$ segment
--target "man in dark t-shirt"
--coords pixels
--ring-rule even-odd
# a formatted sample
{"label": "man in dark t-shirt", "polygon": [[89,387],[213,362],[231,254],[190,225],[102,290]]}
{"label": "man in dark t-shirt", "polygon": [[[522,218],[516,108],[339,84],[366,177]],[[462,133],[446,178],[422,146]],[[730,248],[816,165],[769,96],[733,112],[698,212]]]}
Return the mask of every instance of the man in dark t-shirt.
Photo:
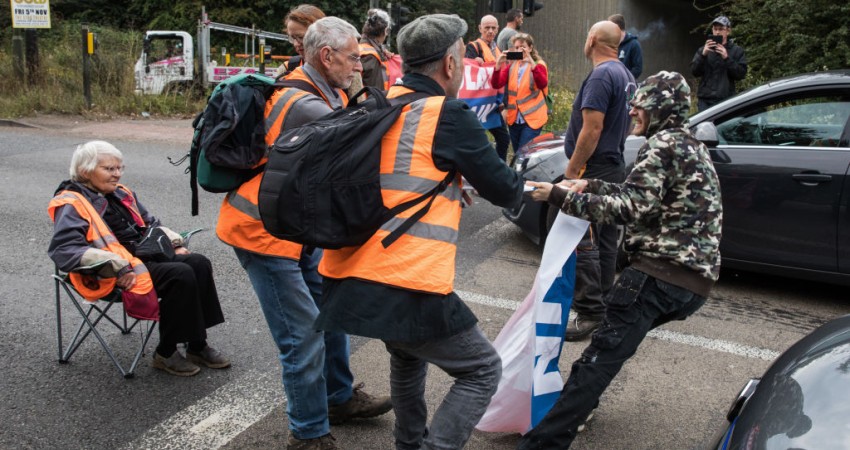
{"label": "man in dark t-shirt", "polygon": [[[625,166],[623,158],[624,142],[630,130],[630,122],[628,101],[636,89],[634,77],[618,59],[618,47],[620,39],[620,28],[611,21],[601,21],[591,27],[585,45],[585,55],[592,61],[594,68],[584,81],[575,100],[565,140],[565,151],[570,160],[565,171],[565,179],[586,178],[619,183],[625,179]],[[591,224],[588,233],[577,248],[576,287],[572,306],[577,317],[569,322],[565,338],[569,341],[580,340],[588,336],[599,326],[605,310],[602,298],[613,285],[616,267],[617,245],[617,230],[615,225]]]}

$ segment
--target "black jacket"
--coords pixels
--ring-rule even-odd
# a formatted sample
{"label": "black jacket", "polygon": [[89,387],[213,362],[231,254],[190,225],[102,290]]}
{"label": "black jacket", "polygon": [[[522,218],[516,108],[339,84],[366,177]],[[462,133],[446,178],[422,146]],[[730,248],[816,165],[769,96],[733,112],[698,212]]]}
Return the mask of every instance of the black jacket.
{"label": "black jacket", "polygon": [[[352,278],[340,279],[323,278],[323,298],[315,327],[325,331],[341,332],[385,340],[412,342],[448,337],[474,326],[478,319],[455,292],[445,295],[414,291]],[[494,151],[477,117],[462,100],[446,99],[434,139],[432,154],[434,166],[443,171],[458,170],[485,200],[502,207],[517,207],[522,199],[523,181],[517,172],[505,165]],[[402,79],[402,84],[415,91],[435,96],[446,95],[442,87],[429,77],[417,74],[407,74]]]}
{"label": "black jacket", "polygon": [[709,52],[707,56],[702,56],[703,46],[698,49],[691,63],[692,74],[696,77],[701,77],[698,88],[697,97],[704,100],[722,100],[735,95],[735,82],[744,78],[747,72],[747,64],[744,49],[728,40],[725,46],[728,56],[726,61],[715,52]]}

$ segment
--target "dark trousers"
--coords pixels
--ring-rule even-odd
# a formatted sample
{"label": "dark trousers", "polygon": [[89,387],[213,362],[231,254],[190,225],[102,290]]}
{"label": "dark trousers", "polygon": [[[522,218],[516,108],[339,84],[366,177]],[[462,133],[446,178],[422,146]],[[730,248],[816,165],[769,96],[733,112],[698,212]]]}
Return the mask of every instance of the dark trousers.
{"label": "dark trousers", "polygon": [[[505,124],[500,124],[499,126],[488,130],[495,140],[497,156],[504,161],[506,161],[507,154],[511,139]],[[518,149],[514,149],[515,153]]]}
{"label": "dark trousers", "polygon": [[206,339],[206,329],[225,321],[220,305],[209,259],[197,253],[186,255],[177,255],[174,262],[144,262],[151,276],[155,290],[160,298],[160,345],[167,346],[187,342],[198,342]]}
{"label": "dark trousers", "polygon": [[569,377],[556,403],[539,424],[520,440],[517,450],[539,449],[544,450],[568,448],[576,436],[578,427],[599,403],[599,398],[627,360],[634,355],[639,345],[651,329],[673,320],[683,320],[701,307],[706,299],[686,289],[664,282],[632,268],[626,268],[606,299],[607,308],[601,327],[594,333],[590,344],[573,364]]}
{"label": "dark trousers", "polygon": [[[616,272],[618,226],[611,224],[591,224],[586,234],[577,247],[576,272],[576,284],[572,309],[580,316],[587,319],[600,320],[604,314],[605,308],[602,300],[613,285]],[[582,179],[598,179],[610,182],[621,183],[625,178],[625,169],[623,164],[592,164],[588,163]]]}

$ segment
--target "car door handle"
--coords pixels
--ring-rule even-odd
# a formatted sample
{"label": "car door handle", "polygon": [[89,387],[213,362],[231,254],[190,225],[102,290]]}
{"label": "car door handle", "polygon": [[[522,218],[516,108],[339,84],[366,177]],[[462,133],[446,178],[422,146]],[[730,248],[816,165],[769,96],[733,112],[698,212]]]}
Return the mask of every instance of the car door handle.
{"label": "car door handle", "polygon": [[827,175],[816,173],[799,173],[792,175],[792,179],[797,182],[806,185],[812,186],[817,184],[830,182],[832,179],[832,175]]}

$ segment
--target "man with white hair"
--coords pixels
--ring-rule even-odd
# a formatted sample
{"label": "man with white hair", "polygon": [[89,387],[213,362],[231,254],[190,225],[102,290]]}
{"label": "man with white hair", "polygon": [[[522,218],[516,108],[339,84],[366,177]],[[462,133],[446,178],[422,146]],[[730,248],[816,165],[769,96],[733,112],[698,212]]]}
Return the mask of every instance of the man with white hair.
{"label": "man with white hair", "polygon": [[[398,32],[398,48],[404,62],[402,83],[391,86],[387,97],[409,102],[381,142],[381,185],[385,206],[389,209],[417,197],[443,182],[448,187],[434,198],[425,214],[386,249],[381,243],[404,219],[394,216],[363,245],[326,251],[320,266],[325,292],[316,328],[327,331],[345,332],[383,340],[390,355],[390,381],[396,422],[394,431],[395,449],[462,449],[494,394],[501,374],[501,358],[476,324],[477,318],[453,290],[456,250],[461,212],[461,174],[474,185],[482,197],[501,207],[515,207],[522,200],[522,179],[493,153],[481,123],[465,103],[456,98],[463,76],[463,38],[468,26],[457,15],[438,14],[419,17]],[[427,427],[426,379],[429,362],[453,377],[455,381]]]}
{"label": "man with white hair", "polygon": [[[242,266],[248,274],[280,354],[290,431],[287,449],[336,449],[335,440],[330,433],[329,426],[353,418],[373,417],[391,410],[389,397],[374,398],[362,390],[362,383],[354,387],[349,365],[349,338],[342,332],[317,332],[312,325],[318,315],[322,280],[317,269],[323,250],[306,248],[299,244],[274,238],[264,229],[258,210],[258,195],[262,177],[262,172],[227,195],[221,207],[217,230],[220,239],[233,247]],[[271,146],[283,130],[303,125],[346,105],[347,97],[344,91],[349,87],[356,73],[362,70],[358,40],[359,34],[353,26],[336,17],[325,17],[310,25],[304,38],[305,64],[287,75],[285,79],[299,86],[281,88],[267,101],[265,112],[266,144]]]}

